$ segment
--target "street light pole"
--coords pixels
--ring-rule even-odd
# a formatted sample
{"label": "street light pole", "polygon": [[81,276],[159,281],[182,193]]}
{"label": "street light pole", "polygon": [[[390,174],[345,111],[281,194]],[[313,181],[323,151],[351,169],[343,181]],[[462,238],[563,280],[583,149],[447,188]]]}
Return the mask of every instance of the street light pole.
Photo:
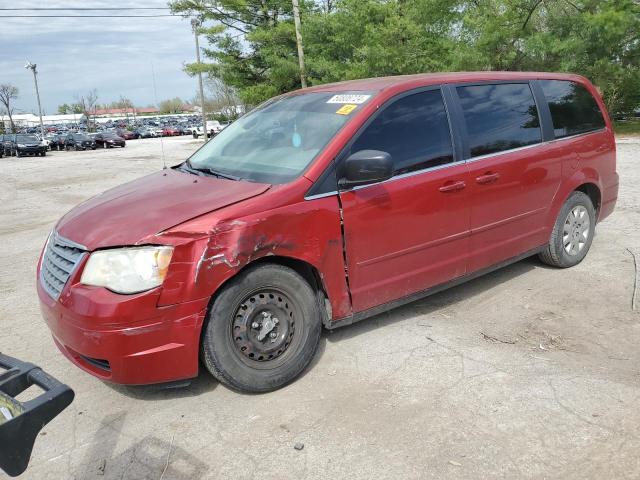
{"label": "street light pole", "polygon": [[37,99],[39,114],[39,118],[42,138],[44,138],[44,129],[42,117],[42,113],[41,104],[38,85],[37,76],[36,64],[32,64],[29,60],[24,68],[32,70],[34,78],[35,87]]}
{"label": "street light pole", "polygon": [[301,26],[299,10],[299,4],[298,0],[292,0],[294,21],[298,54],[301,83],[302,89],[307,87],[306,81],[303,46],[301,30]]}
{"label": "street light pole", "polygon": [[[202,76],[202,72],[198,71],[199,90],[201,107],[201,111],[203,127],[203,139],[206,144],[208,137],[206,116],[205,107],[205,101],[203,83]],[[192,18],[191,23],[195,38],[196,54],[196,60],[199,66],[200,62],[200,54],[198,32],[197,30],[200,24],[197,18]]]}

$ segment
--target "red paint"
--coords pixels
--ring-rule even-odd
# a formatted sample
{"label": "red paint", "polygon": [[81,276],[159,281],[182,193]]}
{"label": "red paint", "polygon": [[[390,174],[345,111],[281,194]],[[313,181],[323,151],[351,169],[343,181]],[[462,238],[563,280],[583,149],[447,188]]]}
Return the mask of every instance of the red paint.
{"label": "red paint", "polygon": [[[480,72],[476,73],[420,75],[363,80],[311,88],[307,91],[370,91],[375,97],[355,114],[299,178],[287,184],[276,186],[195,176],[168,169],[114,189],[85,202],[64,216],[55,228],[61,236],[85,246],[89,250],[137,244],[173,244],[174,254],[163,286],[136,295],[119,295],[100,288],[79,284],[83,263],[75,270],[56,302],[37,284],[43,314],[61,351],[75,364],[98,377],[118,383],[154,383],[193,377],[197,374],[200,333],[211,297],[243,268],[256,261],[296,261],[314,268],[331,305],[333,320],[348,318],[353,314],[468,274],[545,244],[562,203],[572,191],[587,183],[595,185],[601,194],[599,221],[611,213],[617,200],[618,178],[615,169],[615,146],[610,121],[605,113],[606,130],[546,143],[379,184],[305,201],[305,194],[362,125],[384,103],[399,93],[425,86],[458,82],[550,78],[576,81],[586,86],[605,112],[600,96],[584,78],[572,75]],[[109,361],[111,372],[97,367],[83,357]],[[345,239],[341,228],[340,201],[343,211]]]}

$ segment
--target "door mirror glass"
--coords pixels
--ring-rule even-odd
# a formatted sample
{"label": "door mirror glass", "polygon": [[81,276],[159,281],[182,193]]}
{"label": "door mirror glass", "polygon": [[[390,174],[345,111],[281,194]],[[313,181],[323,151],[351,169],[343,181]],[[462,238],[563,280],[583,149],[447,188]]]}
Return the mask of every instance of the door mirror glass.
{"label": "door mirror glass", "polygon": [[361,150],[351,155],[345,160],[342,171],[342,177],[339,181],[339,187],[344,188],[350,188],[355,186],[384,181],[392,177],[393,173],[393,164],[391,156],[389,153],[377,150]]}

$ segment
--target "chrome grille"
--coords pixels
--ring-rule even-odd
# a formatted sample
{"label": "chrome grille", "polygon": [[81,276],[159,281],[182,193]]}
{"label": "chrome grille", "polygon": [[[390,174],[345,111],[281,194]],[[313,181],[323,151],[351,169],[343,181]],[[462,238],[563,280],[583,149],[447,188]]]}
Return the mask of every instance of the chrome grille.
{"label": "chrome grille", "polygon": [[83,246],[59,236],[54,230],[50,236],[42,260],[40,272],[40,281],[42,286],[51,297],[57,301],[69,277],[87,251]]}

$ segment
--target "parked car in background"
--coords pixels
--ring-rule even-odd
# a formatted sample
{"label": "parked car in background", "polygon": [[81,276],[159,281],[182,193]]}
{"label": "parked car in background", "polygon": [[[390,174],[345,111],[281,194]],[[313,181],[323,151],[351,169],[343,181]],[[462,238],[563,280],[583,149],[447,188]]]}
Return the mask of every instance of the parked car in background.
{"label": "parked car in background", "polygon": [[[209,137],[213,137],[222,131],[228,124],[223,124],[218,121],[212,120],[214,121],[207,121],[207,131]],[[198,125],[194,130],[192,134],[194,138],[198,138],[198,137],[203,135],[203,129],[202,125]]]}
{"label": "parked car in background", "polygon": [[39,138],[34,135],[17,134],[10,137],[10,155],[19,157],[28,155],[37,156],[45,156],[47,148],[42,143]]}
{"label": "parked car in background", "polygon": [[11,154],[11,139],[13,136],[13,134],[0,134],[0,150],[2,150],[4,156],[10,156]]}
{"label": "parked car in background", "polygon": [[44,138],[44,139],[46,142],[48,148],[52,150],[52,143],[55,136],[55,134],[53,133],[47,133]]}
{"label": "parked car in background", "polygon": [[126,143],[125,140],[114,133],[110,132],[96,133],[95,140],[97,147],[107,148],[116,147],[125,147]]}
{"label": "parked car in background", "polygon": [[139,130],[140,136],[140,138],[153,138],[159,136],[154,128],[144,128]]}
{"label": "parked car in background", "polygon": [[57,133],[53,135],[50,138],[49,148],[52,150],[63,150],[65,145],[66,135],[64,134]]}
{"label": "parked car in background", "polygon": [[65,141],[65,150],[69,150],[73,149],[77,151],[89,149],[96,150],[96,143],[94,139],[87,135],[83,133],[71,133],[66,136]]}
{"label": "parked car in background", "polygon": [[177,136],[182,135],[182,131],[177,127],[173,126],[168,126],[162,129],[162,136]]}
{"label": "parked car in background", "polygon": [[136,131],[131,131],[124,129],[116,129],[115,134],[116,132],[116,135],[126,140],[131,140],[136,139],[140,137],[139,133]]}

